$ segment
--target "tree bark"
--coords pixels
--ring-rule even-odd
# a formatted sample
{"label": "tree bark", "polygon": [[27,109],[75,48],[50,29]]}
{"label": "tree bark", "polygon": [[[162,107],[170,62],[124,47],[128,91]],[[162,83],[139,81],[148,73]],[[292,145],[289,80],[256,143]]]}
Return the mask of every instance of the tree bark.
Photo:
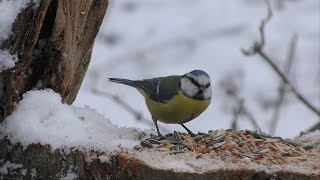
{"label": "tree bark", "polygon": [[26,8],[20,12],[14,24],[10,38],[3,42],[0,42],[0,49],[5,50],[9,50],[11,54],[18,54],[18,61],[15,67],[4,71],[0,73],[0,108],[0,122],[13,111],[13,105],[21,99],[22,94],[31,89],[39,89],[50,88],[57,92],[61,95],[64,102],[71,104],[75,99],[89,64],[91,56],[94,41],[106,11],[108,4],[108,0],[87,0],[75,1],[53,0],[41,0],[39,5],[31,1]]}

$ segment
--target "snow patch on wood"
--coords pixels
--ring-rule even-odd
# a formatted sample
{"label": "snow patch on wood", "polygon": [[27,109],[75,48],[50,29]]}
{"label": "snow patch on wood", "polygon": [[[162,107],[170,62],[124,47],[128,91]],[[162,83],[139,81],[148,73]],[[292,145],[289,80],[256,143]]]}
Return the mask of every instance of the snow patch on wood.
{"label": "snow patch on wood", "polygon": [[118,147],[129,148],[139,144],[139,130],[135,128],[120,128],[110,123],[111,122],[102,115],[98,114],[95,110],[84,108],[78,108],[61,103],[61,99],[60,95],[51,90],[40,90],[38,91],[30,91],[24,94],[22,99],[18,104],[13,114],[6,118],[4,122],[0,127],[13,143],[21,143],[25,146],[33,143],[48,144],[51,146],[52,150],[67,147],[66,149],[70,148],[89,149],[110,151],[120,148]]}

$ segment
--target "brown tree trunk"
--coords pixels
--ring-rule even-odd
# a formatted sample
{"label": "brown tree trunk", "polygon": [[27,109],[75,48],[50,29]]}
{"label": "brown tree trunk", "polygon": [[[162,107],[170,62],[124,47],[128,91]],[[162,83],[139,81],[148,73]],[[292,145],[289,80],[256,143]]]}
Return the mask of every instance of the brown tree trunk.
{"label": "brown tree trunk", "polygon": [[39,89],[50,88],[61,94],[63,101],[70,104],[74,101],[83,79],[89,64],[91,56],[93,44],[106,11],[108,4],[108,0],[83,0],[79,1],[51,0],[41,0],[39,6],[35,3],[32,0],[27,7],[21,11],[14,24],[12,30],[13,34],[4,42],[0,42],[0,49],[5,50],[9,50],[11,54],[18,54],[19,60],[15,67],[4,71],[0,73],[0,89],[0,122],[13,111],[13,105],[20,100],[22,94],[31,89]]}

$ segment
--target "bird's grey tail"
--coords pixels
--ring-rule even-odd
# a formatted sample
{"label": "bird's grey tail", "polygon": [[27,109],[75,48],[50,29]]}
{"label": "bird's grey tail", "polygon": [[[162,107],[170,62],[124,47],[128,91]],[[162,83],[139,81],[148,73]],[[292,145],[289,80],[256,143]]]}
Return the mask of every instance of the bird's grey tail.
{"label": "bird's grey tail", "polygon": [[117,83],[123,84],[134,87],[137,87],[137,84],[133,81],[128,79],[114,78],[109,78],[108,77],[109,81]]}

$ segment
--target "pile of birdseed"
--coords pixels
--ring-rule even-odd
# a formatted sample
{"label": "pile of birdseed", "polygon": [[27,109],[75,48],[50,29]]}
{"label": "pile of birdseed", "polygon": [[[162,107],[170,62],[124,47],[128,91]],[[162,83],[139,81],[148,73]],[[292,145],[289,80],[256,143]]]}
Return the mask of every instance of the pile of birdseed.
{"label": "pile of birdseed", "polygon": [[260,164],[283,164],[306,161],[319,153],[320,145],[319,144],[302,144],[290,139],[284,139],[280,137],[273,137],[258,130],[254,131],[250,130],[242,130],[238,131],[228,130],[211,130],[206,133],[198,133],[193,137],[189,134],[175,131],[172,133],[165,135],[163,138],[155,137],[148,138],[141,141],[140,145],[136,146],[134,150],[152,149],[169,154],[178,154],[188,152],[193,152],[197,153],[199,158],[204,154],[209,155],[214,158],[219,157],[223,161],[231,162],[235,163],[240,162],[254,162]]}

